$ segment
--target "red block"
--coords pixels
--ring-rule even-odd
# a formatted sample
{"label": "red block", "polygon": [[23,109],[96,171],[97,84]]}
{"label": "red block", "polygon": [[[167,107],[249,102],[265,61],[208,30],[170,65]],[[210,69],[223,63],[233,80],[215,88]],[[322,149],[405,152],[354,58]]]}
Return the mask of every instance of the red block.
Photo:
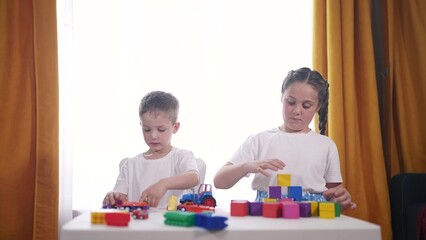
{"label": "red block", "polygon": [[128,224],[130,220],[130,214],[125,212],[123,213],[113,212],[111,213],[105,213],[105,220],[107,225],[114,226],[128,226]]}
{"label": "red block", "polygon": [[278,218],[282,216],[282,204],[277,202],[274,203],[270,202],[265,202],[263,205],[263,217],[272,218]]}
{"label": "red block", "polygon": [[230,215],[233,216],[248,216],[249,206],[249,202],[246,200],[231,200],[231,211]]}

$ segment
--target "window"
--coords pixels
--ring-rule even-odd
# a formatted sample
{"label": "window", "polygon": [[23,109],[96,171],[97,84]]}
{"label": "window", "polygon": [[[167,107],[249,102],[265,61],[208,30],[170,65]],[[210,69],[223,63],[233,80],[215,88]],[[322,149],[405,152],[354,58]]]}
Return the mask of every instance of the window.
{"label": "window", "polygon": [[[94,0],[59,0],[58,5],[58,16],[60,56],[61,118],[62,160],[68,159],[68,163],[62,163],[63,173],[72,170],[68,186],[62,186],[63,193],[72,187],[72,209],[96,209],[100,207],[104,194],[113,188],[118,172],[118,165],[121,159],[135,155],[147,149],[142,136],[138,115],[138,104],[143,95],[152,90],[162,90],[171,92],[181,101],[179,120],[182,126],[173,138],[172,145],[191,150],[207,163],[206,183],[213,183],[214,174],[229,158],[249,134],[275,127],[282,123],[280,96],[281,83],[288,71],[304,66],[311,67],[312,23],[312,1],[264,1],[228,0],[219,1],[129,0],[114,1]],[[250,188],[251,178],[241,180],[232,190],[212,190],[219,206],[228,205],[231,199],[255,199],[255,194]]]}

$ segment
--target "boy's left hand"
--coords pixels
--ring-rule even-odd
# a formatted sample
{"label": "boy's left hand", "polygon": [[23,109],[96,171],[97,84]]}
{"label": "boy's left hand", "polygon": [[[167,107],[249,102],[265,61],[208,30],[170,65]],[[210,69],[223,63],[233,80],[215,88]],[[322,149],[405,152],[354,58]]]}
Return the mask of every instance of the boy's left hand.
{"label": "boy's left hand", "polygon": [[325,198],[330,201],[334,201],[339,203],[341,207],[341,211],[344,211],[348,209],[355,209],[357,205],[353,202],[352,201],[350,193],[341,185],[337,186],[329,189],[322,193]]}

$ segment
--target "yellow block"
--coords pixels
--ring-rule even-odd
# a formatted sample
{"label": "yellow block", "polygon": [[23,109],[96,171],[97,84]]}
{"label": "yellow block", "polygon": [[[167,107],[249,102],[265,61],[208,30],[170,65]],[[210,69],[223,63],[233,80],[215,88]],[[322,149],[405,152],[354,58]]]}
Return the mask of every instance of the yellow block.
{"label": "yellow block", "polygon": [[335,203],[333,202],[320,202],[319,205],[319,217],[322,218],[335,218],[336,216],[335,207]]}
{"label": "yellow block", "polygon": [[277,185],[280,186],[291,186],[291,175],[289,174],[277,174]]}
{"label": "yellow block", "polygon": [[318,202],[312,201],[311,204],[311,216],[319,216],[319,206]]}
{"label": "yellow block", "polygon": [[277,202],[277,199],[273,198],[263,198],[263,202]]}

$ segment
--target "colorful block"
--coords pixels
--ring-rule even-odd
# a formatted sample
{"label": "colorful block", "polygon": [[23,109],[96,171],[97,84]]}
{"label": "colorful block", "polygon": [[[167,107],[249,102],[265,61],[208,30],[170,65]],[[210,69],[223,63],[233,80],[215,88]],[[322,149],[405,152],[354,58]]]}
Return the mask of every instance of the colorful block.
{"label": "colorful block", "polygon": [[194,226],[195,224],[195,213],[191,212],[170,211],[169,211],[163,214],[165,218],[164,222],[166,225],[170,225],[186,227]]}
{"label": "colorful block", "polygon": [[280,186],[290,186],[291,184],[291,175],[289,174],[277,174],[277,185]]}
{"label": "colorful block", "polygon": [[300,217],[311,217],[311,202],[301,202],[299,203],[300,211]]}
{"label": "colorful block", "polygon": [[250,203],[246,200],[231,200],[231,208],[230,215],[233,216],[248,216],[249,204]]}
{"label": "colorful block", "polygon": [[274,203],[272,202],[277,202],[277,198],[265,198],[264,197],[263,202],[265,202],[272,203],[270,202]]}
{"label": "colorful block", "polygon": [[302,199],[302,187],[300,186],[288,186],[288,197],[293,199],[297,201],[301,201]]}
{"label": "colorful block", "polygon": [[269,198],[273,198],[277,199],[281,198],[281,186],[269,186]]}
{"label": "colorful block", "polygon": [[330,219],[335,218],[336,214],[335,213],[335,208],[336,204],[333,202],[320,202],[319,205],[319,217],[322,218],[328,218]]}
{"label": "colorful block", "polygon": [[300,209],[299,204],[295,202],[286,201],[281,203],[282,205],[282,217],[288,219],[298,219],[300,216]]}
{"label": "colorful block", "polygon": [[123,226],[121,227],[127,226],[130,220],[130,216],[129,212],[107,212],[109,213],[105,213],[105,221],[107,225],[114,226]]}
{"label": "colorful block", "polygon": [[278,218],[282,216],[282,203],[277,203],[279,202],[274,203],[270,203],[266,202],[263,205],[263,217],[272,218]]}
{"label": "colorful block", "polygon": [[311,204],[311,216],[319,216],[319,202],[312,201]]}
{"label": "colorful block", "polygon": [[254,216],[262,216],[263,212],[263,202],[250,202],[249,205],[249,215]]}

